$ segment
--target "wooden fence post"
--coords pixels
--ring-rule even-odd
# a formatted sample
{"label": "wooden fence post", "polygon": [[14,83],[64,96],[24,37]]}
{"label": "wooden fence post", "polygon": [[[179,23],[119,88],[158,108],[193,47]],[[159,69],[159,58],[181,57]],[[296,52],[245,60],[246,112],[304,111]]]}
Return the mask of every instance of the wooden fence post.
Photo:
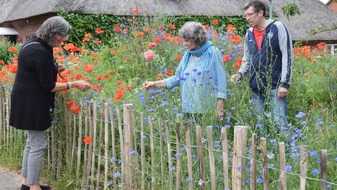
{"label": "wooden fence post", "polygon": [[124,104],[123,107],[124,135],[124,141],[123,145],[124,145],[123,153],[124,157],[123,161],[125,164],[124,176],[124,180],[126,187],[126,189],[133,189],[132,184],[132,169],[131,164],[132,166],[132,161],[130,153],[133,149],[134,151],[133,144],[133,133],[130,128],[134,129],[133,123],[132,120],[132,115],[133,105],[131,104]]}
{"label": "wooden fence post", "polygon": [[301,151],[300,166],[300,171],[301,169],[300,174],[301,178],[300,179],[300,190],[304,190],[306,189],[305,185],[306,187],[307,168],[308,156],[308,147],[306,145],[302,145],[301,147]]}
{"label": "wooden fence post", "polygon": [[327,188],[327,161],[328,157],[327,154],[327,150],[321,150],[321,190],[326,190]]}
{"label": "wooden fence post", "polygon": [[[104,131],[105,129],[104,136],[104,140],[105,144],[104,151],[104,170],[104,188],[102,189],[106,190],[107,189],[108,177],[108,160],[109,154],[108,156],[109,150],[109,122],[108,117],[109,105],[110,104],[106,103],[104,105]],[[99,181],[97,179],[97,185]],[[100,167],[99,165],[98,167]]]}
{"label": "wooden fence post", "polygon": [[181,139],[180,128],[180,124],[178,123],[176,123],[176,129],[175,127],[176,135],[176,190],[180,190],[181,188],[181,157],[182,156],[178,156],[179,153],[181,155]]}
{"label": "wooden fence post", "polygon": [[216,177],[215,168],[214,153],[213,146],[212,130],[212,126],[208,126],[207,129],[208,148],[209,154],[209,158],[210,172],[211,184],[211,188],[212,190],[216,190]]}
{"label": "wooden fence post", "polygon": [[[188,169],[188,178],[193,180],[193,172],[192,167],[193,163],[192,163],[191,142],[190,129],[190,125],[187,123],[184,124],[185,128],[185,132],[186,146],[187,155]],[[189,188],[187,189],[192,190],[193,190],[193,182],[191,182],[188,184]]]}
{"label": "wooden fence post", "polygon": [[168,170],[169,174],[168,187],[169,190],[172,190],[172,171],[171,173],[170,169],[172,166],[172,155],[171,144],[170,129],[170,125],[171,125],[169,121],[165,121],[166,131],[166,136],[167,134],[166,139],[167,145],[168,161]]}
{"label": "wooden fence post", "polygon": [[235,190],[240,190],[245,188],[245,183],[244,176],[245,160],[244,156],[246,156],[247,146],[247,132],[248,130],[246,126],[235,126],[234,131],[234,143],[233,158],[232,179],[232,189]]}
{"label": "wooden fence post", "polygon": [[279,147],[280,163],[280,189],[283,190],[287,190],[287,184],[286,179],[285,166],[286,162],[285,153],[285,146],[284,142],[279,142]]}
{"label": "wooden fence post", "polygon": [[153,125],[151,117],[149,115],[148,119],[150,131],[150,144],[151,160],[151,177],[152,175],[151,182],[151,189],[154,190],[155,190],[155,186],[156,178],[154,177],[155,169],[156,171],[155,164],[155,147],[154,138]]}
{"label": "wooden fence post", "polygon": [[267,144],[266,140],[265,138],[261,138],[261,147],[263,163],[263,182],[264,190],[269,190],[269,174],[268,161]]}
{"label": "wooden fence post", "polygon": [[223,150],[222,156],[223,154],[223,161],[224,179],[224,185],[225,189],[229,189],[229,164],[228,147],[227,130],[225,127],[222,127],[221,132],[222,152]]}
{"label": "wooden fence post", "polygon": [[141,184],[141,189],[144,190],[145,190],[145,144],[144,127],[144,113],[142,112],[141,111],[140,116],[141,122],[140,120],[141,128],[141,138],[140,136],[141,144],[141,172],[142,170],[141,179],[142,179]]}
{"label": "wooden fence post", "polygon": [[252,134],[251,149],[251,162],[250,173],[251,171],[250,178],[250,190],[255,190],[256,188],[256,163],[257,147],[257,134],[253,133],[255,134]]}
{"label": "wooden fence post", "polygon": [[205,168],[203,148],[202,141],[202,131],[201,126],[197,126],[196,128],[197,138],[198,154],[199,172],[199,176],[202,181],[200,188],[203,190],[205,190]]}

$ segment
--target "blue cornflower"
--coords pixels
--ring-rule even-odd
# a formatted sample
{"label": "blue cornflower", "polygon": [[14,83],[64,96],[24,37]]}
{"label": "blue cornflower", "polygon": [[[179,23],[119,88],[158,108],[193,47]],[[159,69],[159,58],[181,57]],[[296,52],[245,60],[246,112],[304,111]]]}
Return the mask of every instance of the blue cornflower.
{"label": "blue cornflower", "polygon": [[194,182],[193,181],[193,179],[191,178],[187,178],[187,182],[190,183]]}
{"label": "blue cornflower", "polygon": [[299,113],[295,115],[295,118],[300,119],[306,116],[307,115],[303,112],[299,112]]}
{"label": "blue cornflower", "polygon": [[311,157],[316,158],[318,157],[318,153],[315,151],[311,151],[309,154]]}
{"label": "blue cornflower", "polygon": [[120,172],[116,172],[114,175],[114,178],[116,178],[120,177],[121,173]]}
{"label": "blue cornflower", "polygon": [[177,113],[176,116],[178,119],[182,118],[184,116],[180,113]]}
{"label": "blue cornflower", "polygon": [[262,177],[258,177],[256,181],[256,183],[260,184],[264,182],[263,181]]}
{"label": "blue cornflower", "polygon": [[179,158],[183,155],[180,153],[176,153],[175,156],[175,158]]}
{"label": "blue cornflower", "polygon": [[337,162],[337,158],[336,156],[334,160]]}
{"label": "blue cornflower", "polygon": [[145,140],[146,139],[146,135],[142,135],[141,138],[141,140]]}
{"label": "blue cornflower", "polygon": [[230,125],[224,125],[223,127],[227,129],[231,128],[230,127]]}
{"label": "blue cornflower", "polygon": [[170,173],[171,172],[175,171],[175,167],[173,166],[172,165],[169,169]]}
{"label": "blue cornflower", "polygon": [[302,121],[301,124],[302,125],[307,125],[307,122],[306,121]]}
{"label": "blue cornflower", "polygon": [[319,119],[316,123],[316,126],[319,126],[323,125],[323,121]]}
{"label": "blue cornflower", "polygon": [[318,175],[320,173],[319,170],[315,169],[313,169],[312,172],[313,175]]}
{"label": "blue cornflower", "polygon": [[114,158],[113,156],[110,160],[111,163],[114,163],[116,160],[115,156]]}
{"label": "blue cornflower", "polygon": [[147,111],[151,113],[155,112],[155,109],[150,109]]}
{"label": "blue cornflower", "polygon": [[292,168],[292,166],[288,166],[290,165],[286,166],[285,167],[285,171],[287,172],[291,172]]}
{"label": "blue cornflower", "polygon": [[129,156],[131,156],[135,155],[136,151],[137,150],[131,150],[133,151],[129,152]]}

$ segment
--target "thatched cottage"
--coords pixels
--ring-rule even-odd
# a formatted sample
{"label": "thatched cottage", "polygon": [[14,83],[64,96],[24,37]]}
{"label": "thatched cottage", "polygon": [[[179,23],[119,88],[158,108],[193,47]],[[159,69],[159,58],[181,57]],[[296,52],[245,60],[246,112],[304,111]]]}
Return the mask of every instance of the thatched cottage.
{"label": "thatched cottage", "polygon": [[[73,12],[87,14],[92,14],[99,13],[111,15],[132,15],[132,9],[137,8],[142,15],[156,15],[159,11],[168,15],[205,15],[228,16],[235,16],[242,15],[242,7],[249,0],[154,0],[143,0],[139,1],[131,0],[74,0],[70,1],[66,0],[24,0],[2,0],[0,3],[0,33],[6,29],[7,35],[11,35],[12,39],[18,42],[22,42],[35,31],[44,20],[51,16],[55,15],[61,11]],[[337,13],[327,7],[328,6],[319,0],[296,1],[301,11],[301,15],[296,15],[288,20],[283,14],[281,8],[287,3],[291,2],[291,0],[272,0],[272,9],[275,19],[282,21],[287,25],[292,36],[293,41],[298,41],[303,39],[307,39],[309,44],[315,44],[319,42],[324,42],[333,46],[327,46],[333,49],[337,48],[337,30],[331,30],[311,35],[310,32],[312,29],[323,28],[328,28],[333,25],[337,26]],[[268,4],[271,2],[266,0]]]}

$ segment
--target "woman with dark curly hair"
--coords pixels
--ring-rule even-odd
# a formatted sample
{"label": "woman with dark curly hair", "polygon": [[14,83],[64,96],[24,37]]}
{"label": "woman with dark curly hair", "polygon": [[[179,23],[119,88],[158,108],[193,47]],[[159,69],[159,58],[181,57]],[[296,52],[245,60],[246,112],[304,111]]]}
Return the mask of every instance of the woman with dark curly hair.
{"label": "woman with dark curly hair", "polygon": [[42,24],[34,36],[23,45],[20,51],[18,59],[18,69],[12,91],[11,96],[11,102],[10,125],[18,129],[26,130],[26,144],[23,157],[22,168],[22,175],[23,179],[21,189],[22,190],[28,189],[33,190],[50,189],[50,187],[39,185],[43,156],[48,144],[47,137],[45,132],[51,125],[51,115],[54,109],[54,100],[55,92],[72,88],[76,88],[82,91],[88,90],[91,86],[87,81],[76,81],[65,83],[60,83],[56,81],[58,73],[64,70],[64,66],[56,66],[53,54],[53,47],[57,47],[66,41],[71,30],[71,25],[62,17],[56,16],[48,19]]}

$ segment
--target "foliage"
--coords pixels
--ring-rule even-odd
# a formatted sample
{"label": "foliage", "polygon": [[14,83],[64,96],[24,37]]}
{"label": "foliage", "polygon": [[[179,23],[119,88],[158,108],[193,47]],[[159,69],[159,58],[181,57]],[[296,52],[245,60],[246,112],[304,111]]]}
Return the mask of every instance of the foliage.
{"label": "foliage", "polygon": [[6,39],[4,40],[0,40],[0,65],[6,64],[10,62],[11,62],[14,57],[13,55],[18,52],[19,48],[19,45],[16,45],[12,43]]}
{"label": "foliage", "polygon": [[[142,90],[142,82],[149,80],[156,80],[171,77],[186,49],[182,44],[182,39],[177,36],[179,25],[184,23],[184,17],[140,17],[136,15],[124,19],[106,18],[106,25],[95,25],[95,21],[99,16],[91,15],[79,22],[82,17],[75,14],[69,14],[68,20],[73,19],[74,34],[71,39],[79,44],[68,43],[63,46],[69,55],[65,54],[61,48],[55,48],[54,53],[58,62],[66,65],[67,70],[61,74],[64,79],[58,78],[61,83],[72,80],[88,80],[92,85],[92,89],[86,93],[80,93],[76,90],[62,92],[64,99],[59,100],[56,104],[66,104],[73,113],[77,114],[81,108],[72,106],[80,105],[86,105],[95,100],[100,107],[107,102],[116,105],[132,103],[137,113],[143,112],[147,116],[173,121],[179,123],[183,118],[179,89],[167,90],[162,89],[147,91]],[[233,134],[233,127],[237,125],[245,125],[249,127],[249,136],[253,133],[257,133],[270,141],[268,152],[271,168],[276,168],[279,162],[278,157],[278,148],[275,142],[280,141],[286,142],[287,154],[287,165],[290,172],[296,174],[300,173],[299,146],[304,144],[308,146],[310,155],[310,161],[308,177],[318,179],[319,158],[316,153],[321,149],[327,149],[329,154],[329,182],[336,181],[337,162],[335,118],[336,114],[336,61],[325,49],[325,43],[320,43],[314,48],[305,46],[294,49],[295,57],[293,69],[293,81],[289,93],[288,115],[289,129],[277,133],[274,129],[272,119],[268,117],[269,131],[257,124],[253,105],[251,101],[247,78],[236,84],[228,83],[228,97],[225,108],[226,116],[221,123],[215,123],[211,117],[208,124],[218,128],[225,127],[229,129],[230,141]],[[220,20],[211,18],[203,18],[202,24],[207,25],[210,39],[221,50],[228,81],[232,74],[236,73],[242,62],[242,38],[237,30],[239,25],[228,25],[236,20]],[[6,85],[11,84],[15,76],[15,70],[10,70],[11,66],[2,69],[0,82]],[[65,176],[61,181],[71,185],[75,184],[72,174],[64,174]],[[288,181],[290,187],[300,186],[298,178],[290,177]],[[319,184],[314,181],[308,181],[310,189],[318,189]],[[259,178],[258,183],[262,189],[263,177],[260,169],[258,174]],[[150,50],[154,52],[154,57],[147,57],[143,55]],[[278,173],[274,171],[270,174],[278,179]],[[219,143],[219,132],[215,136],[215,141]],[[91,25],[86,25],[86,19],[91,20]],[[187,20],[196,19],[189,16],[184,16]],[[273,183],[272,187],[279,188],[278,183]],[[239,24],[240,19],[238,17],[235,24]],[[217,166],[221,165],[217,159]],[[65,125],[60,122],[61,128]],[[182,158],[186,161],[186,155]],[[246,177],[250,175],[247,171]],[[148,120],[143,121],[148,124]]]}
{"label": "foliage", "polygon": [[292,0],[293,1],[286,4],[286,5],[281,8],[283,12],[283,14],[287,17],[288,21],[290,17],[293,16],[302,14],[300,12],[300,10],[298,6],[295,2],[296,1]]}
{"label": "foliage", "polygon": [[[76,13],[60,12],[59,15],[64,17],[71,24],[73,28],[70,36],[69,41],[74,43],[78,45],[81,44],[84,34],[92,32],[99,28],[100,28],[106,32],[100,35],[100,39],[103,35],[105,40],[109,39],[110,35],[114,33],[114,27],[118,26],[122,28],[129,28],[132,20],[134,19],[140,22],[142,21],[153,20],[158,23],[159,22],[163,24],[163,25],[174,24],[176,28],[180,28],[186,21],[195,21],[199,22],[203,24],[209,24],[214,20],[218,20],[220,24],[219,27],[225,27],[229,24],[234,24],[237,28],[235,32],[240,35],[243,36],[248,26],[244,18],[239,16],[235,17],[206,16],[194,16],[190,15],[176,16],[158,16],[152,17],[140,15],[128,16],[119,16],[99,14],[87,15],[80,14]],[[93,38],[99,37],[94,34]],[[167,28],[164,30],[169,31]]]}

